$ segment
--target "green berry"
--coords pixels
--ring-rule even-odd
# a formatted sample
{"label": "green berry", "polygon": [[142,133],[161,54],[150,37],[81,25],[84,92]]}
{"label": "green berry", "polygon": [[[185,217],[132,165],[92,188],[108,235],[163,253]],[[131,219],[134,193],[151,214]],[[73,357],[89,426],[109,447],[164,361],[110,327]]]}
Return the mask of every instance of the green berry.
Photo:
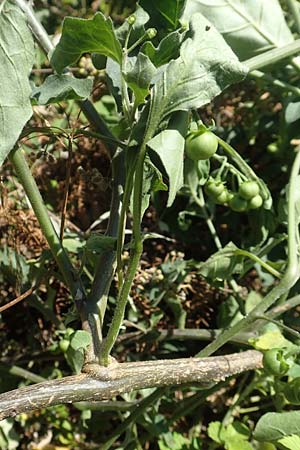
{"label": "green berry", "polygon": [[229,200],[229,205],[232,210],[236,212],[243,212],[247,210],[247,201],[238,194],[234,194],[230,201]]}
{"label": "green berry", "polygon": [[201,133],[196,132],[189,134],[186,140],[186,145],[185,147],[187,156],[191,159],[195,161],[204,160],[208,159],[217,152],[218,144],[218,138],[210,131],[205,131]]}
{"label": "green berry", "polygon": [[244,198],[244,199],[249,200],[258,195],[260,191],[259,186],[255,181],[246,181],[239,186],[239,195]]}
{"label": "green berry", "polygon": [[216,197],[223,193],[225,189],[223,182],[219,181],[214,180],[216,179],[210,178],[206,184],[205,186],[205,190],[206,194],[212,197]]}
{"label": "green berry", "polygon": [[248,202],[248,208],[251,209],[257,209],[261,207],[263,203],[263,200],[261,196],[259,195],[254,196],[256,197],[251,198]]}

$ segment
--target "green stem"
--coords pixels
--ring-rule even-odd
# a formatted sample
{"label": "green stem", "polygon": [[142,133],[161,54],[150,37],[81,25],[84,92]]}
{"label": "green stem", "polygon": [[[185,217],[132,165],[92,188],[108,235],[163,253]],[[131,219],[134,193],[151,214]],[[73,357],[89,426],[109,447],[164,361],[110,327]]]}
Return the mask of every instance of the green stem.
{"label": "green stem", "polygon": [[256,320],[258,316],[262,316],[275,302],[279,298],[288,291],[297,281],[299,277],[298,242],[299,242],[298,229],[298,218],[296,218],[296,206],[298,191],[297,181],[300,168],[300,152],[298,151],[292,167],[288,189],[288,259],[286,271],[278,285],[274,287],[254,309],[245,317],[229,329],[224,330],[214,341],[197,354],[198,357],[206,357],[212,354],[231,339],[236,334],[243,330],[245,330]]}
{"label": "green stem", "polygon": [[122,286],[123,282],[122,265],[122,251],[124,243],[125,231],[127,210],[128,210],[133,183],[134,174],[135,168],[135,161],[133,161],[130,166],[126,179],[124,191],[120,216],[118,233],[117,242],[117,273],[119,286]]}
{"label": "green stem", "polygon": [[279,88],[285,91],[289,91],[298,96],[300,95],[300,88],[290,84],[278,79],[276,79],[270,75],[265,73],[258,70],[252,70],[248,75],[256,79],[262,80]]}
{"label": "green stem", "polygon": [[15,365],[10,365],[3,363],[0,362],[0,371],[4,373],[7,376],[8,373],[14,376],[20,377],[34,383],[38,383],[42,382],[46,380],[45,378],[20,367]]}
{"label": "green stem", "polygon": [[[215,227],[214,224],[209,215],[206,207],[202,188],[200,188],[199,194],[199,198],[198,196],[193,187],[193,186],[190,185],[190,191],[194,200],[196,204],[200,207],[205,219],[208,228],[214,241],[215,245],[218,250],[221,250],[223,247],[218,235]],[[233,278],[229,283],[238,298],[239,301],[240,298],[240,288],[239,286]]]}
{"label": "green stem", "polygon": [[231,420],[231,417],[235,416],[234,415],[234,413],[237,408],[245,398],[249,398],[251,392],[257,387],[259,379],[255,374],[251,381],[251,382],[246,385],[246,387],[245,388],[245,384],[248,380],[248,374],[245,374],[244,379],[239,383],[237,392],[234,397],[232,401],[232,403],[229,407],[222,421],[222,426],[228,426]]}
{"label": "green stem", "polygon": [[109,450],[111,447],[121,434],[123,434],[131,425],[135,423],[137,419],[141,417],[148,407],[152,405],[160,398],[164,395],[167,389],[164,388],[157,389],[151,394],[147,397],[143,399],[140,403],[124,421],[118,426],[117,426],[115,430],[105,443],[101,446],[101,450]]}
{"label": "green stem", "polygon": [[[269,317],[265,314],[263,315],[259,316],[258,314],[257,319],[259,319],[272,323],[285,331],[294,337],[296,337],[298,340],[300,337],[300,333],[293,329],[285,325],[279,321],[273,319]],[[299,350],[300,352],[300,349]]]}
{"label": "green stem", "polygon": [[134,249],[133,250],[130,256],[130,259],[124,282],[118,296],[117,303],[109,330],[102,347],[101,352],[101,356],[100,360],[101,364],[107,366],[108,364],[108,358],[112,348],[117,338],[121,326],[123,321],[126,306],[131,287],[139,262],[142,251],[142,244],[140,250]]}
{"label": "green stem", "polygon": [[235,163],[244,175],[249,179],[257,182],[260,188],[261,195],[265,199],[269,199],[269,193],[264,183],[256,174],[253,170],[244,160],[238,152],[229,144],[225,141],[218,137],[219,144],[223,149],[231,158]]}
{"label": "green stem", "polygon": [[74,300],[81,311],[81,304],[85,297],[84,288],[76,272],[73,267],[71,262],[57,235],[50,219],[46,208],[38,188],[26,160],[25,156],[20,148],[16,148],[9,153],[9,158],[23,187],[30,202],[41,227],[43,233],[46,239],[55,259]]}
{"label": "green stem", "polygon": [[[87,300],[86,307],[90,327],[92,331],[95,353],[95,357],[99,356],[102,339],[102,329],[107,303],[107,298],[112,279],[114,274],[116,253],[113,249],[102,253],[99,257],[90,293]],[[124,184],[124,153],[120,151],[112,160],[112,175],[113,179],[112,192],[109,221],[107,226],[106,235],[116,237],[118,232],[119,220],[120,215],[121,195]]]}
{"label": "green stem", "polygon": [[273,49],[261,54],[251,58],[243,62],[248,68],[250,72],[254,70],[259,69],[274,64],[292,56],[300,51],[300,38],[282,47]]}
{"label": "green stem", "polygon": [[245,250],[239,249],[234,252],[236,256],[237,255],[245,256],[257,263],[267,271],[271,274],[277,278],[282,278],[282,274],[272,267],[267,263],[257,256]]}
{"label": "green stem", "polygon": [[133,233],[131,241],[131,248],[129,264],[124,281],[120,290],[112,321],[106,338],[103,345],[101,353],[101,364],[108,365],[108,358],[112,348],[116,340],[123,321],[126,306],[132,283],[133,282],[142,252],[143,248],[142,237],[140,228],[141,222],[141,209],[142,193],[143,177],[144,161],[146,150],[146,145],[147,139],[146,138],[140,149],[136,165],[134,181],[133,206]]}

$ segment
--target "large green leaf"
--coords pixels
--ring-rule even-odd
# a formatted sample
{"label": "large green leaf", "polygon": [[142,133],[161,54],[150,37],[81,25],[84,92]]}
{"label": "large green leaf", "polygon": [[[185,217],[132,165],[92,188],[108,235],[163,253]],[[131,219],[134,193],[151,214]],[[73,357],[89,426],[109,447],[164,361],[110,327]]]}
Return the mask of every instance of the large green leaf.
{"label": "large green leaf", "polygon": [[72,18],[68,17],[64,19],[61,38],[52,55],[51,60],[52,65],[58,73],[62,73],[63,69],[69,65],[76,62],[83,53],[90,52],[99,53],[111,58],[120,64],[122,57],[122,48],[116,36],[111,19],[106,17],[101,13],[96,13],[93,19],[86,19]]}
{"label": "large green leaf", "polygon": [[161,132],[149,141],[147,144],[156,154],[159,158],[169,178],[169,192],[167,206],[171,206],[175,198],[177,191],[183,186],[183,159],[185,142],[184,138],[178,130],[168,129]]}
{"label": "large green leaf", "polygon": [[161,120],[175,111],[182,110],[196,109],[208,103],[230,84],[241,80],[247,75],[247,68],[239,62],[237,58],[218,31],[200,14],[195,14],[191,22],[191,28],[192,38],[187,39],[182,45],[179,58],[170,62],[166,67],[162,67],[156,77],[152,92],[149,128],[156,129]]}
{"label": "large green leaf", "polygon": [[274,413],[267,413],[262,416],[257,423],[254,432],[254,438],[259,441],[276,441],[286,436],[290,436],[294,434],[300,435],[300,411],[288,411],[290,412]]}
{"label": "large green leaf", "polygon": [[243,60],[245,60],[257,54],[275,47],[280,47],[292,41],[293,37],[285,21],[282,9],[278,0],[188,0],[184,15],[184,19],[189,19],[197,12],[201,12],[224,36],[227,42],[239,57]]}
{"label": "large green leaf", "polygon": [[173,30],[177,28],[179,23],[179,19],[181,16],[185,6],[186,0],[157,0],[153,1],[145,0],[140,0],[140,5],[149,13],[151,20],[151,25],[157,26]]}
{"label": "large green leaf", "polygon": [[30,101],[31,89],[28,78],[30,72],[34,61],[34,45],[32,37],[27,25],[25,17],[19,8],[11,3],[7,1],[0,5],[0,78],[1,82],[0,97],[0,165],[14,146],[24,126],[32,114],[31,102]]}
{"label": "large green leaf", "polygon": [[93,82],[91,78],[83,79],[78,79],[66,74],[62,75],[51,75],[47,77],[44,83],[40,86],[33,89],[32,94],[32,98],[40,105],[45,105],[51,103],[56,103],[62,100],[75,99],[84,99],[89,96],[93,86]]}

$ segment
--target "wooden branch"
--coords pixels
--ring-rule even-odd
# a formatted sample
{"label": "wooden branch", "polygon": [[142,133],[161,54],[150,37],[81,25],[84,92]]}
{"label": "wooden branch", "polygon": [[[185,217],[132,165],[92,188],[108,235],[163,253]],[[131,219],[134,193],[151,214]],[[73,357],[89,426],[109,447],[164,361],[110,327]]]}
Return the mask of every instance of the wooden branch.
{"label": "wooden branch", "polygon": [[231,376],[250,370],[262,368],[262,354],[255,350],[250,350],[229,355],[206,358],[189,358],[170,360],[163,360],[127,363],[113,363],[106,368],[95,364],[88,365],[85,369],[86,373],[82,374],[44,382],[7,392],[0,395],[0,420],[22,413],[59,404],[71,403],[83,401],[97,401],[109,399],[123,393],[146,388],[179,385],[186,383],[196,383],[204,387],[214,384]]}

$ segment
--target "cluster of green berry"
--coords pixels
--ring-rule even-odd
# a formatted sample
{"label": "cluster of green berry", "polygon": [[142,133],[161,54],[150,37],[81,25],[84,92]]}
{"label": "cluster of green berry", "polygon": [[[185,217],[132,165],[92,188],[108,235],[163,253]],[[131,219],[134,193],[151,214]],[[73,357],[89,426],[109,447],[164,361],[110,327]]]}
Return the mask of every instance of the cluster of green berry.
{"label": "cluster of green berry", "polygon": [[[230,191],[222,180],[218,180],[210,177],[205,186],[205,193],[218,205],[228,204],[233,211],[242,212],[253,209],[259,209],[263,204],[263,199],[260,193],[260,188],[257,182],[252,180],[248,180],[240,183],[238,192]],[[187,136],[185,150],[188,157],[194,161],[206,160],[212,157],[217,151],[219,142],[217,136],[208,129],[202,127],[197,131],[193,131]]]}
{"label": "cluster of green berry", "polygon": [[205,191],[208,196],[217,204],[228,204],[230,208],[234,211],[239,212],[243,212],[248,210],[260,208],[263,204],[263,199],[260,194],[259,185],[254,181],[246,181],[240,184],[238,192],[233,192],[227,189],[226,185],[222,181],[218,181],[212,178],[210,178],[205,186]]}

